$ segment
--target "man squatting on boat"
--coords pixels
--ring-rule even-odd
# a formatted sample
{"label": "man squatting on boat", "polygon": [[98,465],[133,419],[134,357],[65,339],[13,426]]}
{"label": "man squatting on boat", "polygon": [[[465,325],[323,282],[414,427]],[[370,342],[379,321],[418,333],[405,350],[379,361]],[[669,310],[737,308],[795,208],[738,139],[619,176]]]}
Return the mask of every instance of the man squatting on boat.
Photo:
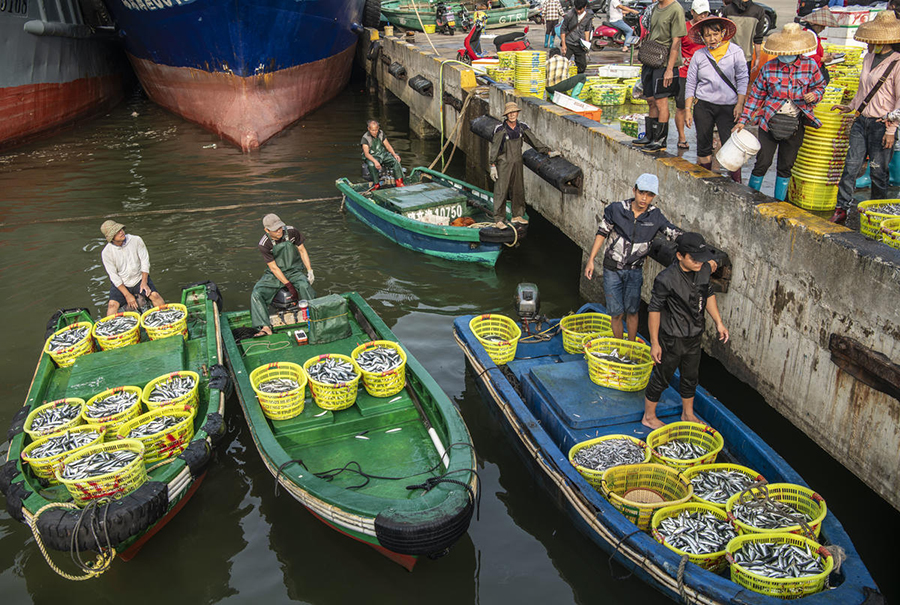
{"label": "man squatting on boat", "polygon": [[380,124],[375,120],[368,120],[367,125],[367,132],[361,137],[362,156],[364,160],[373,184],[372,190],[380,188],[380,173],[382,166],[391,171],[394,178],[396,187],[404,187],[400,156],[395,151],[380,128]]}
{"label": "man squatting on boat", "polygon": [[150,268],[149,253],[141,237],[125,233],[125,226],[114,220],[106,220],[100,228],[108,243],[101,252],[101,259],[110,279],[111,284],[107,312],[107,316],[118,313],[123,304],[129,311],[136,311],[139,307],[136,296],[145,295],[154,307],[166,304],[149,276]]}
{"label": "man squatting on boat", "polygon": [[[257,246],[267,266],[267,270],[253,288],[251,296],[251,314],[252,326],[260,331],[255,335],[272,334],[268,308],[282,286],[287,288],[295,302],[301,300],[310,300],[316,297],[312,284],[315,278],[308,253],[304,245],[304,236],[295,228],[287,225],[275,214],[267,214],[263,219],[264,233]],[[302,274],[305,266],[306,275]]]}

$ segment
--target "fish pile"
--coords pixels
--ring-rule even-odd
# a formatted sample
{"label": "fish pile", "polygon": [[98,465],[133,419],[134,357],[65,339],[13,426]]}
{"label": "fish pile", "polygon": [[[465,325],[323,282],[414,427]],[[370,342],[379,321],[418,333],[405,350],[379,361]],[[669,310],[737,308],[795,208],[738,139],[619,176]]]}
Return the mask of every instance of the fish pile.
{"label": "fish pile", "polygon": [[740,521],[758,529],[779,529],[797,525],[803,522],[808,523],[813,520],[805,514],[798,511],[788,504],[769,498],[745,502],[737,502],[731,512]]}
{"label": "fish pile", "polygon": [[310,366],[307,370],[308,375],[316,382],[333,385],[349,382],[359,377],[351,363],[340,359],[332,358],[328,358]]}
{"label": "fish pile", "polygon": [[401,366],[403,361],[400,355],[394,348],[383,347],[375,347],[365,350],[356,357],[356,361],[360,368],[367,372],[379,373],[393,370]]}
{"label": "fish pile", "polygon": [[145,326],[154,327],[161,327],[171,325],[179,321],[185,317],[185,313],[179,309],[173,309],[165,309],[153,311],[143,318],[143,322]]}
{"label": "fish pile", "polygon": [[120,450],[111,452],[101,451],[78,459],[66,464],[61,474],[62,478],[68,480],[81,480],[106,474],[121,470],[139,456],[137,452],[126,450]]}
{"label": "fish pile", "polygon": [[127,438],[140,438],[145,437],[169,430],[184,419],[174,416],[160,416],[155,418],[137,426],[130,430]]}
{"label": "fish pile", "polygon": [[189,393],[196,387],[196,380],[189,375],[171,377],[167,380],[158,382],[151,391],[147,398],[149,402],[158,403],[162,403],[172,401]]}
{"label": "fish pile", "polygon": [[89,334],[89,328],[81,326],[76,328],[62,331],[55,334],[51,337],[48,349],[53,352],[58,352],[64,350],[73,346],[85,339]]}
{"label": "fish pile", "polygon": [[691,478],[694,494],[698,498],[719,504],[725,504],[730,497],[750,487],[755,481],[749,476],[741,472],[726,470],[713,470],[699,472]]}
{"label": "fish pile", "polygon": [[120,391],[102,399],[97,400],[90,405],[85,407],[85,416],[92,418],[103,418],[115,415],[124,412],[137,403],[138,397],[136,393],[129,391]]}
{"label": "fish pile", "polygon": [[734,562],[753,574],[771,578],[801,578],[821,574],[824,570],[824,563],[814,552],[809,549],[786,543],[778,545],[767,543],[758,543],[748,542],[740,549],[733,553]]}
{"label": "fish pile", "polygon": [[709,453],[708,450],[701,446],[684,440],[675,439],[665,444],[656,447],[656,452],[661,456],[668,458],[682,460],[689,460],[701,457]]}
{"label": "fish pile", "polygon": [[629,439],[608,439],[591,446],[580,449],[573,457],[574,464],[597,471],[602,471],[615,466],[630,464],[639,464],[644,462],[646,455],[643,448]]}
{"label": "fish pile", "polygon": [[48,458],[88,445],[98,437],[99,432],[95,431],[91,431],[71,432],[67,431],[61,434],[47,438],[45,442],[31,450],[28,457],[36,459]]}
{"label": "fish pile", "polygon": [[138,323],[138,319],[132,316],[122,316],[103,321],[96,324],[95,331],[96,335],[103,337],[111,337],[119,335],[129,331],[136,327]]}
{"label": "fish pile", "polygon": [[33,418],[30,425],[29,430],[40,433],[49,433],[55,428],[64,425],[78,417],[81,412],[81,405],[58,405],[58,406],[44,410]]}
{"label": "fish pile", "polygon": [[662,520],[657,528],[658,533],[663,537],[668,545],[690,554],[699,555],[716,553],[724,550],[729,541],[738,535],[733,526],[726,520],[720,519],[710,512],[702,511],[693,512],[683,511],[679,515],[668,517]]}
{"label": "fish pile", "polygon": [[597,359],[603,361],[616,363],[630,365],[637,365],[638,362],[623,354],[621,354],[616,350],[614,350],[606,354],[590,353]]}
{"label": "fish pile", "polygon": [[507,339],[501,337],[501,336],[494,334],[488,334],[480,337],[483,341],[484,340],[491,342],[505,342]]}
{"label": "fish pile", "polygon": [[299,389],[301,385],[296,381],[291,379],[275,378],[262,382],[257,385],[257,389],[262,392],[272,394],[288,393]]}
{"label": "fish pile", "polygon": [[871,210],[879,213],[891,215],[896,215],[900,216],[900,204],[893,203],[891,204],[885,204],[879,205]]}

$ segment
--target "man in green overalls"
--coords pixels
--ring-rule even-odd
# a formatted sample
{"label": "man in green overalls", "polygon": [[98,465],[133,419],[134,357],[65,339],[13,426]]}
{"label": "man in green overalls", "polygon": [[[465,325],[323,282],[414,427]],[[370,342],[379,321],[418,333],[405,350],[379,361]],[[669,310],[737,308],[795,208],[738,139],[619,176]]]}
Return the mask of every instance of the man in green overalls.
{"label": "man in green overalls", "polygon": [[490,175],[495,182],[493,196],[496,227],[503,229],[508,227],[505,222],[507,197],[511,198],[513,222],[528,223],[524,217],[525,205],[523,166],[523,139],[538,151],[553,157],[560,155],[558,151],[552,151],[537,138],[526,124],[517,120],[520,110],[516,103],[508,102],[504,109],[504,121],[495,128],[489,149]]}
{"label": "man in green overalls", "polygon": [[403,188],[402,170],[400,162],[400,157],[394,150],[381,129],[379,123],[372,119],[367,124],[367,131],[361,138],[362,156],[366,162],[370,177],[373,182],[373,189],[379,189],[380,171],[383,165],[392,171],[395,181],[395,186]]}
{"label": "man in green overalls", "polygon": [[[260,330],[256,335],[272,334],[268,308],[278,291],[283,287],[287,287],[294,301],[309,300],[317,297],[311,285],[315,278],[307,250],[304,245],[304,236],[292,226],[287,226],[276,214],[267,214],[263,219],[265,234],[259,242],[258,247],[267,265],[267,270],[254,287],[251,296],[251,317],[253,327]],[[306,275],[302,272],[305,266]]]}

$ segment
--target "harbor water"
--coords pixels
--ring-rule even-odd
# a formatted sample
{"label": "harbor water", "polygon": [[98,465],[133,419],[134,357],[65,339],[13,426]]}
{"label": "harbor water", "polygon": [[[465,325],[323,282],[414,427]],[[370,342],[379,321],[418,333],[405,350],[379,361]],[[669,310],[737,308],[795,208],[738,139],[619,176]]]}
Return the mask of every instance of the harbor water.
{"label": "harbor water", "polygon": [[[0,591],[4,603],[245,603],[602,603],[668,603],[666,598],[631,576],[577,530],[549,497],[539,490],[482,400],[451,333],[454,316],[489,311],[511,314],[515,285],[526,280],[540,286],[543,313],[556,317],[578,308],[581,250],[540,216],[534,216],[527,242],[502,254],[495,269],[441,261],[400,248],[340,211],[334,179],[361,177],[360,140],[368,117],[379,119],[406,167],[430,164],[440,144],[409,138],[407,109],[401,104],[382,105],[355,82],[336,100],[278,136],[256,153],[244,154],[204,130],[162,110],[138,94],[106,116],[56,137],[0,155],[0,316],[3,322],[0,363],[3,391],[0,425],[5,428],[24,400],[40,353],[46,322],[57,308],[88,307],[95,316],[105,313],[109,282],[99,257],[105,242],[98,227],[105,218],[117,218],[149,246],[152,278],[167,302],[176,302],[183,285],[211,279],[222,288],[226,310],[248,309],[251,288],[265,267],[256,245],[262,233],[260,218],[271,210],[304,233],[320,294],[358,290],[430,372],[463,413],[477,448],[482,491],[479,517],[445,558],[420,561],[413,574],[323,525],[284,492],[275,494],[273,479],[260,460],[234,397],[227,404],[228,436],[200,489],[186,507],[128,563],[119,561],[100,579],[75,584],[59,577],[46,565],[28,528],[0,511]],[[758,432],[822,494],[843,523],[888,600],[900,598],[892,538],[900,535],[900,515],[710,358],[701,367],[701,382]],[[464,160],[458,155],[447,171],[463,178]],[[61,567],[74,572],[68,553],[53,552]]]}

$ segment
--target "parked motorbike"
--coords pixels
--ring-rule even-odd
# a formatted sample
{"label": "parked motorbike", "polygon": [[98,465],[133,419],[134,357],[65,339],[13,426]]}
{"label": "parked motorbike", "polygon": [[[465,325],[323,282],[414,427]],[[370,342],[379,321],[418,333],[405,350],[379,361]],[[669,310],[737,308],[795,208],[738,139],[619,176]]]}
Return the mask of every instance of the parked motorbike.
{"label": "parked motorbike", "polygon": [[451,35],[455,34],[456,18],[452,10],[443,2],[438,2],[436,5],[436,31],[442,34]]}
{"label": "parked motorbike", "polygon": [[[610,23],[605,21],[601,25],[596,28],[593,33],[591,43],[591,49],[595,51],[600,51],[608,48],[619,49],[623,47],[625,40],[625,34]],[[629,13],[624,16],[624,21],[635,30],[635,35],[638,35],[642,41],[647,32],[639,15]],[[635,43],[636,48],[640,44],[640,40]]]}
{"label": "parked motorbike", "polygon": [[458,18],[457,22],[462,31],[470,31],[474,24],[474,20],[464,5],[460,5],[460,10],[456,14]]}
{"label": "parked motorbike", "polygon": [[[479,10],[475,15],[473,27],[464,40],[464,48],[458,49],[457,60],[470,64],[476,59],[487,58],[481,48],[481,36],[485,27],[486,15]],[[514,32],[497,36],[493,41],[497,51],[519,51],[531,48],[530,43],[527,39],[528,26],[526,26],[523,32]]]}

